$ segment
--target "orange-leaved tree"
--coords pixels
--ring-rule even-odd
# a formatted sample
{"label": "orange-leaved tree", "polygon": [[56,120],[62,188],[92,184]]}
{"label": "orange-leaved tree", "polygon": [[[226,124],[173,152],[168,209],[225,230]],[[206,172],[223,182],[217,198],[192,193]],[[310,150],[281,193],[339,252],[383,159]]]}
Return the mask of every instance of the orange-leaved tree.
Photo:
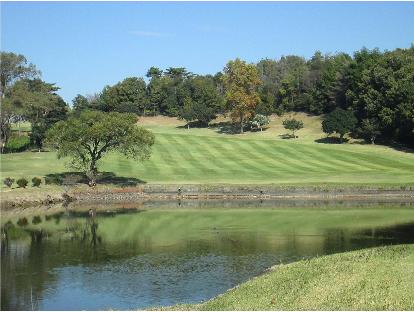
{"label": "orange-leaved tree", "polygon": [[233,61],[229,61],[224,69],[223,82],[225,89],[225,97],[228,109],[230,110],[232,119],[240,124],[240,131],[242,134],[245,121],[254,114],[255,109],[261,100],[257,91],[261,81],[256,66],[252,64],[248,64],[244,61],[237,59]]}

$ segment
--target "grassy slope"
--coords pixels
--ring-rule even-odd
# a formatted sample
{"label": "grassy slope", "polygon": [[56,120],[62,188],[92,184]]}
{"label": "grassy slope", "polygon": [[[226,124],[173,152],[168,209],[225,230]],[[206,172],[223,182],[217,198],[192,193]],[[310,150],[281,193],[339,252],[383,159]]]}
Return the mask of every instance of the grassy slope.
{"label": "grassy slope", "polygon": [[[315,143],[314,140],[324,137],[320,129],[320,118],[307,116],[300,114],[299,118],[304,120],[305,128],[299,132],[299,139],[287,140],[278,137],[286,132],[281,126],[281,118],[274,117],[270,129],[261,133],[248,133],[244,135],[233,135],[218,133],[217,128],[188,130],[182,127],[184,123],[170,118],[142,118],[140,123],[153,131],[156,135],[156,142],[151,159],[142,165],[117,154],[108,155],[102,163],[101,170],[113,172],[120,176],[138,178],[149,183],[233,183],[320,184],[326,183],[343,184],[405,184],[414,182],[414,154],[399,152],[387,147],[352,144],[337,145]],[[67,171],[63,161],[56,160],[56,155],[52,152],[42,153],[27,152],[23,153],[2,155],[1,176],[24,177],[42,176],[46,174]]]}
{"label": "grassy slope", "polygon": [[320,310],[414,310],[414,245],[401,245],[362,250],[327,256],[274,267],[271,271],[249,281],[205,303],[193,305],[179,305],[173,308],[179,310]]}

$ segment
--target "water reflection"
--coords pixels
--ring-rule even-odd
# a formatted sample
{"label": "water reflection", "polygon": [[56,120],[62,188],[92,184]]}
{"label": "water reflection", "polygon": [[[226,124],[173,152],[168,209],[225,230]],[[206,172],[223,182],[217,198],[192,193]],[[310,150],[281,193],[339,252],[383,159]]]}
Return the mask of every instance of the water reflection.
{"label": "water reflection", "polygon": [[11,218],[4,223],[1,230],[2,310],[72,310],[133,309],[187,302],[196,302],[208,299],[263,271],[274,264],[290,262],[319,255],[387,244],[414,243],[414,211],[411,206],[355,208],[339,209],[326,206],[314,209],[297,207],[256,207],[252,209],[223,208],[219,209],[141,209],[132,208],[119,210],[108,207],[104,209],[87,208],[76,210],[67,209],[51,214],[36,214]]}

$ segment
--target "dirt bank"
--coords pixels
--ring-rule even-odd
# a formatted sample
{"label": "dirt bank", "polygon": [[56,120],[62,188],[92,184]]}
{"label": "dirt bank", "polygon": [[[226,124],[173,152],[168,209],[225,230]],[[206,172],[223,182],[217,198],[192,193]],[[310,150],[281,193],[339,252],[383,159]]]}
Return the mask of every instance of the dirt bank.
{"label": "dirt bank", "polygon": [[414,200],[414,186],[334,186],[330,185],[310,186],[251,185],[161,185],[150,184],[131,187],[98,186],[93,189],[83,185],[70,188],[57,187],[51,188],[40,188],[34,193],[28,193],[23,190],[15,190],[6,193],[2,193],[1,206],[3,210],[18,207],[26,207],[38,205],[47,205],[61,203],[68,203],[74,201],[85,202],[124,202],[151,199],[171,200],[186,199],[206,200],[215,199],[225,200],[246,199],[261,199],[266,200],[273,199],[298,199],[327,200],[331,199],[342,200]]}

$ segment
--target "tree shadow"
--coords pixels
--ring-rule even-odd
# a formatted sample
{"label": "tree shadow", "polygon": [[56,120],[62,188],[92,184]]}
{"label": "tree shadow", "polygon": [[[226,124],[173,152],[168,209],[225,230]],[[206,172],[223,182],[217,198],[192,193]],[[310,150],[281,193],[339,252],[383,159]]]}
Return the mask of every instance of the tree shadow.
{"label": "tree shadow", "polygon": [[397,142],[391,142],[388,140],[381,139],[377,139],[374,144],[371,143],[364,140],[353,142],[353,144],[363,145],[372,146],[372,145],[379,146],[389,147],[397,151],[403,152],[406,153],[414,153],[414,148]]}
{"label": "tree shadow", "polygon": [[240,132],[240,128],[233,123],[229,121],[226,121],[222,122],[210,123],[209,127],[217,130],[216,131],[216,132],[222,134],[239,134]]}
{"label": "tree shadow", "polygon": [[[81,172],[65,172],[59,173],[49,174],[45,176],[45,184],[64,185],[68,186],[72,185],[81,184],[88,184],[89,181],[85,174]],[[124,187],[131,186],[135,186],[139,184],[144,184],[147,182],[133,177],[128,177],[116,176],[116,174],[112,172],[99,172],[95,182],[98,184],[112,184],[118,186]]]}
{"label": "tree shadow", "polygon": [[286,133],[288,134],[283,134],[279,135],[280,138],[285,139],[294,139],[299,137],[292,134]]}
{"label": "tree shadow", "polygon": [[340,138],[336,137],[326,137],[324,138],[316,139],[315,141],[316,143],[331,144],[339,144],[346,143],[350,140],[349,139],[345,138],[343,138],[342,142],[341,142]]}
{"label": "tree shadow", "polygon": [[139,184],[146,184],[146,181],[137,178],[131,177],[126,177],[116,176],[116,174],[112,172],[101,172],[103,173],[99,173],[99,175],[96,181],[99,184],[113,184],[119,186],[135,186]]}
{"label": "tree shadow", "polygon": [[41,148],[40,152],[39,151],[38,149],[32,149],[29,151],[33,153],[45,153],[50,152],[50,150],[42,149]]}
{"label": "tree shadow", "polygon": [[176,128],[181,129],[188,129],[188,126],[190,126],[190,130],[192,128],[207,128],[208,126],[208,125],[202,122],[198,121],[191,121],[184,125],[177,126]]}
{"label": "tree shadow", "polygon": [[398,151],[404,152],[407,153],[414,153],[414,148],[412,147],[406,146],[402,144],[396,143],[392,143],[387,146],[389,146],[394,149]]}
{"label": "tree shadow", "polygon": [[250,128],[249,131],[251,132],[255,132],[253,133],[258,132],[260,132],[258,133],[263,132],[264,132],[268,130],[270,128],[268,127],[263,127],[262,130],[259,128]]}

